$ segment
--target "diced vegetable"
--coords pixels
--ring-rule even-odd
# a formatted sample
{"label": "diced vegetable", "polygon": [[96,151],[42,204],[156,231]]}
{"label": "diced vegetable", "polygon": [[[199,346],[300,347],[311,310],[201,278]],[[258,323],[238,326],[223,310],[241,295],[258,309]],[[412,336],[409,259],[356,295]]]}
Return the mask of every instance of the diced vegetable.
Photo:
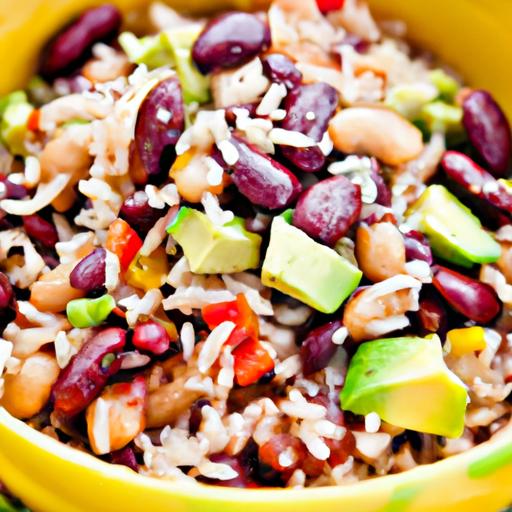
{"label": "diced vegetable", "polygon": [[129,226],[127,222],[121,219],[117,219],[109,226],[106,243],[106,249],[117,255],[119,259],[122,272],[126,271],[132,261],[142,246],[142,241],[137,233]]}
{"label": "diced vegetable", "polygon": [[447,336],[447,340],[449,343],[450,349],[450,353],[455,356],[460,356],[477,351],[486,349],[485,330],[479,326],[474,326],[472,327],[448,330]]}
{"label": "diced vegetable", "polygon": [[167,255],[163,247],[158,247],[151,255],[147,256],[140,255],[133,260],[127,269],[125,277],[127,283],[133,286],[147,291],[154,288],[160,288],[165,282],[169,269]]}
{"label": "diced vegetable", "polygon": [[97,326],[101,324],[107,318],[114,308],[116,304],[115,299],[110,295],[106,294],[95,299],[83,298],[70,301],[67,305],[66,311],[69,322],[75,327],[82,328]]}
{"label": "diced vegetable", "polygon": [[262,377],[273,369],[275,364],[269,353],[258,340],[248,338],[244,341],[233,351],[235,379],[238,385],[243,386],[248,386],[257,382]]}

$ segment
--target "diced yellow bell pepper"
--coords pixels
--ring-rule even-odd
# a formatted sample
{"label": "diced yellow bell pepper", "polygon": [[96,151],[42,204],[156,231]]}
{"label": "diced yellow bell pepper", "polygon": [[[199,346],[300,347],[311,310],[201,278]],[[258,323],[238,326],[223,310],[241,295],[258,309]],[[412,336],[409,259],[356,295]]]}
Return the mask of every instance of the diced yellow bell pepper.
{"label": "diced yellow bell pepper", "polygon": [[486,347],[485,332],[484,328],[477,326],[463,328],[450,330],[447,334],[447,339],[450,345],[450,353],[455,356],[459,357],[472,352],[484,350]]}
{"label": "diced yellow bell pepper", "polygon": [[169,269],[167,255],[163,247],[158,247],[150,256],[136,256],[129,266],[126,273],[126,282],[130,285],[147,291],[156,288],[160,288],[165,282]]}

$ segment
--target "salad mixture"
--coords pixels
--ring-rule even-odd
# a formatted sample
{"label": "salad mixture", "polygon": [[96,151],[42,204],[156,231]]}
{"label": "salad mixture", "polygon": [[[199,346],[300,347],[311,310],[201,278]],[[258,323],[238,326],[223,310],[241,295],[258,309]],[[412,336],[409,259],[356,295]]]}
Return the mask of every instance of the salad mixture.
{"label": "salad mixture", "polygon": [[266,13],[227,12],[208,20],[187,18],[160,4],[124,18],[109,4],[86,11],[57,34],[42,51],[38,74],[27,86],[0,99],[0,319],[0,406],[39,431],[73,447],[154,477],[244,488],[340,485],[406,470],[463,452],[490,438],[510,423],[512,380],[512,234],[511,132],[506,117],[490,92],[464,87],[456,73],[405,42],[406,30],[400,21],[376,23],[363,0],[275,0]]}

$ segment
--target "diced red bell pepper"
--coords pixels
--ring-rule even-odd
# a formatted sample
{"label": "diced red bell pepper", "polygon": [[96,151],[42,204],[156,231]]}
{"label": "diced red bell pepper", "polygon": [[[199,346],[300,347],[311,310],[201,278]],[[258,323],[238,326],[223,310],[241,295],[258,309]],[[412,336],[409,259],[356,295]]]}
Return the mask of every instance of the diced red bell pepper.
{"label": "diced red bell pepper", "polygon": [[230,321],[236,324],[236,327],[226,342],[227,345],[235,347],[248,338],[250,339],[257,340],[259,335],[258,322],[258,318],[249,305],[243,294],[238,294],[235,301],[224,302],[220,303],[207,305],[202,308],[202,313],[203,319],[211,330],[225,321]]}
{"label": "diced red bell pepper", "polygon": [[39,109],[34,109],[31,113],[28,118],[27,125],[27,129],[32,132],[35,132],[39,130],[39,126],[40,118],[41,113]]}
{"label": "diced red bell pepper", "polygon": [[136,232],[136,231],[131,228],[127,222],[121,219],[116,219],[110,226],[108,230],[106,245],[107,249],[118,256],[120,263],[121,269],[124,273],[144,243]]}
{"label": "diced red bell pepper", "polygon": [[329,12],[339,10],[343,8],[345,0],[317,0],[317,4],[320,11],[325,14]]}
{"label": "diced red bell pepper", "polygon": [[267,350],[263,346],[260,341],[248,338],[244,341],[233,351],[234,363],[234,370],[236,382],[241,386],[248,386],[256,382],[267,373],[274,369],[274,362]]}

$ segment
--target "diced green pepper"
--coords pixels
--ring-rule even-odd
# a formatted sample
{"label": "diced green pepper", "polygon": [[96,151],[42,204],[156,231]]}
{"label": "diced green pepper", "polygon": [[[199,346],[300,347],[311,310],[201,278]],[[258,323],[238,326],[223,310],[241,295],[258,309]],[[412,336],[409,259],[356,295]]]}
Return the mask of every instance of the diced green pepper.
{"label": "diced green pepper", "polygon": [[424,105],[421,111],[420,118],[425,121],[427,127],[430,133],[440,132],[445,133],[456,133],[463,132],[462,120],[463,114],[462,108],[443,102],[445,101],[438,100]]}
{"label": "diced green pepper", "polygon": [[163,66],[174,66],[174,60],[171,52],[163,33],[153,36],[149,36],[138,38],[131,32],[123,32],[118,39],[119,43],[131,62],[138,64],[144,64],[150,69],[154,69]]}
{"label": "diced green pepper", "polygon": [[388,92],[385,103],[389,107],[396,111],[408,119],[414,120],[420,116],[423,107],[428,103],[432,101],[436,98],[436,89],[428,84],[406,84],[395,86]]}
{"label": "diced green pepper", "polygon": [[106,294],[95,299],[84,298],[72,300],[67,304],[66,311],[69,322],[75,327],[82,328],[97,326],[102,323],[116,306],[115,299],[110,295]]}

